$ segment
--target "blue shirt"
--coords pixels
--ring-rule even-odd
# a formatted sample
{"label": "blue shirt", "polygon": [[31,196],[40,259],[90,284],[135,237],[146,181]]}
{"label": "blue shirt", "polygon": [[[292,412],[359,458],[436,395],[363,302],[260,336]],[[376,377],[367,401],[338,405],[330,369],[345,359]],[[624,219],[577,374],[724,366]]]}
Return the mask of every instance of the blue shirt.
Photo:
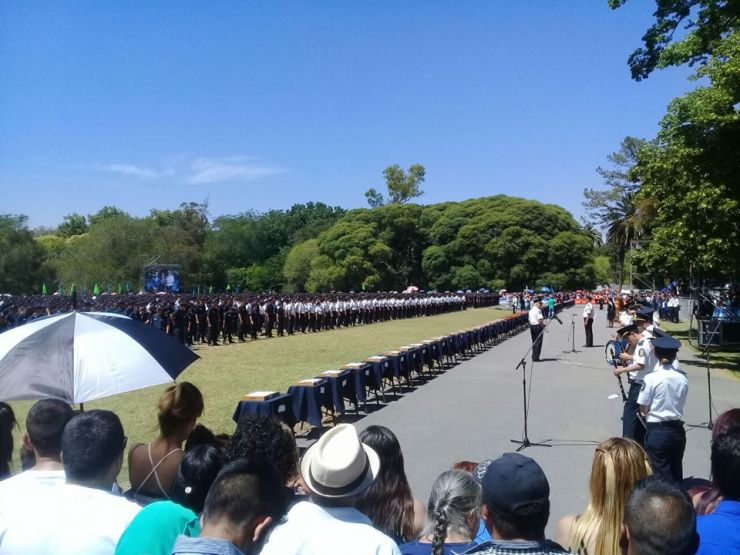
{"label": "blue shirt", "polygon": [[244,555],[242,551],[238,549],[230,542],[226,540],[214,538],[203,537],[192,538],[182,535],[177,538],[172,551],[172,555]]}
{"label": "blue shirt", "polygon": [[697,517],[697,531],[700,537],[700,544],[696,555],[740,555],[740,501],[723,500],[717,506],[714,513]]}
{"label": "blue shirt", "polygon": [[492,540],[490,533],[485,526],[485,522],[481,519],[479,524],[479,528],[477,533],[475,537],[473,538],[473,542],[477,545]]}
{"label": "blue shirt", "polygon": [[[402,544],[400,548],[402,555],[430,555],[432,544],[430,543],[423,543],[417,540],[416,540]],[[447,543],[443,545],[442,555],[459,555],[464,553],[470,548],[475,547],[476,543],[471,542],[467,543]]]}

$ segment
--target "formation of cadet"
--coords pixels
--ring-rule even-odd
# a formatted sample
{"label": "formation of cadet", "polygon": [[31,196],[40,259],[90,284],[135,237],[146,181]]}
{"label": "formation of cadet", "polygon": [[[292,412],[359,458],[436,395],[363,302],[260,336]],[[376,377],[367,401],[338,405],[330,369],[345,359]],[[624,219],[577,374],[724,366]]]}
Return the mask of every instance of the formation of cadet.
{"label": "formation of cadet", "polygon": [[[215,345],[258,338],[318,332],[324,330],[371,324],[377,322],[426,316],[498,304],[498,295],[486,293],[462,294],[444,293],[406,294],[388,293],[312,295],[308,294],[284,296],[270,295],[129,295],[79,298],[78,309],[117,312],[156,327],[190,345],[197,343]],[[69,297],[33,297],[5,298],[0,305],[0,313],[5,316],[0,325],[0,331],[13,325],[19,325],[42,316],[61,313],[73,309]]]}

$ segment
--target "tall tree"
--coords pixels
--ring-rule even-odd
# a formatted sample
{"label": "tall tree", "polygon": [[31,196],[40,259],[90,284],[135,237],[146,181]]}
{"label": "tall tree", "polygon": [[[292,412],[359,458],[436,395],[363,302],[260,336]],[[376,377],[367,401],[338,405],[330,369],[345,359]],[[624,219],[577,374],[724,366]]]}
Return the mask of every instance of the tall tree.
{"label": "tall tree", "polygon": [[[726,37],[737,29],[740,18],[740,4],[735,0],[656,0],[655,21],[642,38],[644,46],[636,49],[629,58],[629,64],[633,78],[638,81],[647,78],[655,69],[681,65],[687,63],[691,65],[707,63],[716,52]],[[609,0],[609,5],[613,10],[622,6],[629,0]]]}
{"label": "tall tree", "polygon": [[27,215],[0,215],[0,293],[22,293],[40,290],[39,272],[42,261],[42,250],[33,237],[27,226]]}
{"label": "tall tree", "polygon": [[[424,166],[417,164],[412,165],[407,171],[403,170],[397,163],[384,169],[383,174],[385,179],[389,202],[397,204],[405,203],[414,198],[421,196],[423,192],[420,187],[424,181],[426,175]],[[370,208],[377,208],[385,204],[384,196],[374,188],[371,188],[365,192],[366,199]]]}
{"label": "tall tree", "polygon": [[[649,206],[653,215],[652,241],[635,255],[635,260],[653,272],[669,276],[692,274],[716,277],[733,277],[740,252],[740,2],[723,0],[656,0],[655,22],[643,37],[644,47],[635,51],[629,61],[634,79],[646,78],[654,69],[685,64],[698,67],[692,79],[701,79],[696,89],[672,101],[655,140],[639,149],[637,163],[628,175],[642,184],[636,202]],[[609,0],[612,7],[622,6],[626,0]]]}
{"label": "tall tree", "polygon": [[86,233],[88,229],[88,224],[85,216],[77,213],[72,213],[64,217],[62,223],[58,226],[57,231],[58,234],[64,237],[69,237]]}

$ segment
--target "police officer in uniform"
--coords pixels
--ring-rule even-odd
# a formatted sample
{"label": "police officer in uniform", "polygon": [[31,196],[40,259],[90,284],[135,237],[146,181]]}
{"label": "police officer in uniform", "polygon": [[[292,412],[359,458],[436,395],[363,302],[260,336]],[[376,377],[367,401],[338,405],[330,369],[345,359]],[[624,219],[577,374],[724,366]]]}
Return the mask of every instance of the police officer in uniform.
{"label": "police officer in uniform", "polygon": [[532,361],[535,362],[539,361],[543,342],[544,318],[541,309],[542,304],[541,299],[537,298],[528,315],[531,335],[533,343],[532,350]]}
{"label": "police officer in uniform", "polygon": [[683,480],[682,461],[686,443],[686,435],[682,420],[684,407],[688,391],[688,380],[685,373],[675,368],[674,363],[681,342],[672,337],[666,335],[653,339],[653,345],[658,362],[653,372],[646,375],[638,399],[640,410],[647,423],[647,432],[645,447],[650,459],[654,474],[668,481],[673,481],[680,484]]}
{"label": "police officer in uniform", "polygon": [[593,347],[593,310],[592,297],[589,295],[587,295],[587,303],[584,307],[583,314],[586,342],[585,347]]}
{"label": "police officer in uniform", "polygon": [[640,415],[637,400],[644,381],[645,376],[653,370],[657,362],[651,344],[653,336],[646,328],[648,324],[652,319],[652,312],[638,312],[633,319],[634,323],[642,333],[642,337],[635,347],[634,354],[620,353],[620,360],[628,363],[628,367],[614,367],[614,375],[618,377],[622,373],[628,373],[629,390],[627,400],[624,404],[622,421],[623,425],[623,437],[632,439],[643,445],[645,437],[645,427]]}

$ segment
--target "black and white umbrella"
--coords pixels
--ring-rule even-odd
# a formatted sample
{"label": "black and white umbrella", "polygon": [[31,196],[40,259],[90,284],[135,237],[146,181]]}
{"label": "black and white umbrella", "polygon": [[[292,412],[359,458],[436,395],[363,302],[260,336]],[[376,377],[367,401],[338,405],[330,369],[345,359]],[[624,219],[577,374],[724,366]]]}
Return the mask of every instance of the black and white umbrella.
{"label": "black and white umbrella", "polygon": [[183,344],[159,330],[118,314],[94,312],[72,312],[39,319],[0,334],[0,400],[56,398],[72,403],[79,403],[173,381],[185,368],[199,357]]}

